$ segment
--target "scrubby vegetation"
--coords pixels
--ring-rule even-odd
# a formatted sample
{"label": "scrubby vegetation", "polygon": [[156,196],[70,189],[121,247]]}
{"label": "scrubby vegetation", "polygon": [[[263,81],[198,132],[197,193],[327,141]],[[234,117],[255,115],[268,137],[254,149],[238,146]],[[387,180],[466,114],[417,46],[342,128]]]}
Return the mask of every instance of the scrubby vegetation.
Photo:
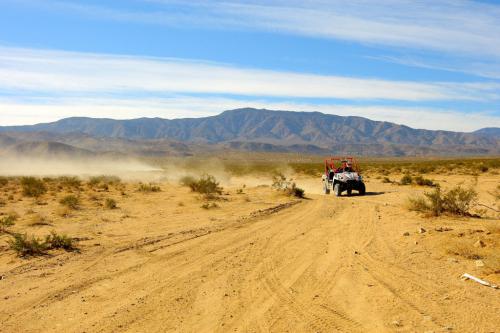
{"label": "scrubby vegetation", "polygon": [[151,184],[140,184],[138,190],[141,192],[149,193],[150,192],[160,192],[161,190],[162,189],[158,186],[150,183]]}
{"label": "scrubby vegetation", "polygon": [[57,249],[63,249],[67,251],[77,250],[72,239],[65,235],[59,235],[53,231],[43,239],[38,238],[34,236],[29,236],[26,234],[22,234],[16,233],[12,234],[12,239],[7,241],[11,249],[15,251],[21,257],[42,255],[46,254],[48,250]]}
{"label": "scrubby vegetation", "polygon": [[277,190],[282,191],[288,195],[293,196],[300,198],[304,198],[305,192],[306,191],[301,188],[297,187],[295,181],[294,183],[291,179],[287,180],[287,178],[281,173],[276,173],[273,177],[272,189],[273,188]]}
{"label": "scrubby vegetation", "polygon": [[35,198],[39,197],[47,192],[47,188],[44,182],[40,179],[33,177],[22,177],[21,179],[21,183],[23,191],[23,195],[30,197],[35,197]]}
{"label": "scrubby vegetation", "polygon": [[111,198],[107,198],[105,201],[105,207],[108,209],[115,209],[117,208],[117,204],[116,200],[115,200]]}
{"label": "scrubby vegetation", "polygon": [[181,179],[181,184],[190,187],[191,191],[199,193],[205,195],[206,197],[210,197],[216,195],[221,195],[223,190],[219,183],[214,176],[206,174],[197,179],[188,176]]}
{"label": "scrubby vegetation", "polygon": [[408,185],[412,184],[413,180],[413,179],[410,174],[405,174],[401,179],[399,183],[402,185]]}
{"label": "scrubby vegetation", "polygon": [[74,195],[68,195],[64,197],[58,202],[62,205],[70,209],[72,209],[74,210],[79,208],[79,198]]}
{"label": "scrubby vegetation", "polygon": [[424,193],[424,197],[420,196],[408,198],[408,207],[410,210],[425,213],[432,216],[439,216],[443,214],[447,214],[463,216],[471,216],[470,210],[477,202],[477,193],[473,188],[465,189],[460,186],[457,186],[446,192],[439,187],[431,192]]}

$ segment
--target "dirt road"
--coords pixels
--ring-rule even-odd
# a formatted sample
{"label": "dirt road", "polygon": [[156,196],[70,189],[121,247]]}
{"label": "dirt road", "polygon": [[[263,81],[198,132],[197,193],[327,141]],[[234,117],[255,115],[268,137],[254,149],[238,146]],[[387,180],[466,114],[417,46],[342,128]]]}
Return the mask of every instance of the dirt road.
{"label": "dirt road", "polygon": [[[436,332],[452,330],[458,332],[498,332],[499,295],[497,290],[462,281],[458,277],[469,267],[467,262],[451,262],[438,251],[434,251],[430,237],[415,233],[419,221],[400,208],[401,194],[380,184],[379,191],[363,197],[336,198],[332,196],[311,195],[309,199],[290,203],[288,199],[273,205],[267,203],[253,212],[237,209],[239,202],[230,203],[231,207],[211,223],[197,225],[185,222],[198,219],[201,213],[171,215],[167,212],[153,214],[148,218],[157,225],[137,224],[135,233],[130,231],[135,219],[102,231],[115,237],[111,243],[96,244],[99,238],[88,240],[82,254],[62,254],[53,258],[24,263],[6,271],[4,280],[0,281],[0,332],[347,332]],[[161,222],[178,218],[185,223],[167,227]],[[406,231],[411,231],[411,236],[401,236]],[[136,237],[140,229],[142,237]]]}

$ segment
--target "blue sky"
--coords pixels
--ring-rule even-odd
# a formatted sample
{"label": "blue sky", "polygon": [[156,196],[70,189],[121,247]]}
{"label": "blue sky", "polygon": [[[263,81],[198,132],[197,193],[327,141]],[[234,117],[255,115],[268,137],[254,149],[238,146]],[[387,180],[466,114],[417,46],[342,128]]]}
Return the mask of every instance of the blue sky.
{"label": "blue sky", "polygon": [[339,0],[202,1],[147,0],[97,1],[51,0],[0,0],[0,125],[29,124],[74,116],[121,118],[152,117],[175,118],[215,115],[226,109],[249,106],[283,110],[318,111],[335,114],[360,116],[399,123],[419,128],[471,131],[483,127],[500,126],[500,2],[481,1]]}

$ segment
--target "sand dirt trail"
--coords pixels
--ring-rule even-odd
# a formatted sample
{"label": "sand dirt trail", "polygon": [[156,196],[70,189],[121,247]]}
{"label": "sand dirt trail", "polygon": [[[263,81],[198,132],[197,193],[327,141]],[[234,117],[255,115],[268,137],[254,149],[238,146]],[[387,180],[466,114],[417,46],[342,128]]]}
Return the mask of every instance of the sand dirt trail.
{"label": "sand dirt trail", "polygon": [[[458,277],[467,264],[452,264],[439,252],[434,252],[422,235],[413,235],[416,228],[415,216],[400,207],[401,193],[384,184],[371,184],[372,193],[364,197],[336,197],[312,194],[309,199],[295,202],[288,199],[269,197],[254,207],[238,210],[241,202],[229,202],[231,206],[205,224],[207,212],[191,211],[192,224],[179,222],[187,216],[164,212],[150,215],[150,221],[178,219],[179,223],[151,225],[137,221],[104,230],[104,235],[113,235],[112,242],[94,247],[89,246],[81,255],[66,254],[32,264],[19,265],[7,272],[0,294],[0,332],[320,332],[438,332],[448,330],[459,332],[493,332],[498,329],[499,291],[459,281]],[[405,230],[412,230],[412,237],[401,237]],[[177,196],[186,199],[189,194],[182,193]],[[277,209],[264,210],[275,205]]]}

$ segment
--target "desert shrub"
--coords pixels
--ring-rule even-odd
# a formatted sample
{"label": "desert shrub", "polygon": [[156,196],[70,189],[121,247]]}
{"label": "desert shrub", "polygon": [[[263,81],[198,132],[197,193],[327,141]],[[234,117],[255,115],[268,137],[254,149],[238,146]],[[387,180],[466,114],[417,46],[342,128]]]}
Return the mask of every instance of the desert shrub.
{"label": "desert shrub", "polygon": [[243,189],[242,188],[238,188],[236,191],[236,194],[244,194]]}
{"label": "desert shrub", "polygon": [[117,207],[117,203],[114,199],[108,198],[105,201],[105,207],[109,209],[116,209]]}
{"label": "desert shrub", "polygon": [[44,182],[41,180],[37,178],[33,177],[24,177],[22,178],[21,179],[21,183],[24,195],[30,197],[39,197],[48,191],[47,190],[47,189]]}
{"label": "desert shrub", "polygon": [[288,181],[286,177],[281,173],[277,173],[273,175],[272,181],[272,188],[279,190],[283,190],[291,186],[291,181]]}
{"label": "desert shrub", "polygon": [[141,192],[147,192],[145,193],[152,192],[160,192],[161,190],[161,188],[159,186],[151,184],[140,184],[138,190]]}
{"label": "desert shrub", "polygon": [[44,216],[40,214],[36,213],[31,217],[31,221],[30,224],[31,226],[48,225],[50,224],[49,220]]}
{"label": "desert shrub", "polygon": [[13,234],[11,239],[7,241],[11,249],[15,251],[18,255],[23,257],[30,256],[43,255],[47,249],[46,243],[42,240],[37,238],[33,236],[29,237],[25,234]]}
{"label": "desert shrub", "polygon": [[476,191],[471,188],[467,189],[457,186],[444,194],[443,203],[444,210],[452,214],[459,215],[468,215],[471,208],[475,205],[478,195]]}
{"label": "desert shrub", "polygon": [[421,176],[417,176],[413,178],[413,180],[417,185],[424,186],[428,186],[432,187],[437,185],[432,181],[432,180],[424,178]]}
{"label": "desert shrub", "polygon": [[413,197],[409,197],[408,199],[407,206],[410,211],[425,212],[429,211],[429,205],[425,197],[420,196],[417,196]]}
{"label": "desert shrub", "polygon": [[67,195],[59,201],[60,204],[68,208],[73,209],[78,209],[79,205],[79,198],[73,195]]}
{"label": "desert shrub", "polygon": [[121,183],[121,179],[119,177],[115,176],[107,176],[104,175],[100,176],[96,176],[90,177],[88,181],[88,185],[93,188],[96,188],[100,190],[107,191],[109,190],[109,186],[115,186],[120,184]]}
{"label": "desert shrub", "polygon": [[276,173],[273,177],[272,189],[273,188],[280,191],[283,191],[286,195],[294,196],[300,198],[304,198],[305,192],[303,189],[296,186],[296,183],[291,180],[287,180],[285,176],[284,175],[280,173]]}
{"label": "desert shrub", "polygon": [[81,184],[81,180],[77,177],[71,176],[73,177],[67,176],[62,176],[57,179],[60,185],[65,187],[70,188],[76,189],[80,188]]}
{"label": "desert shrub", "polygon": [[470,215],[470,209],[475,205],[477,197],[477,193],[473,188],[466,189],[458,186],[446,192],[442,191],[440,187],[436,187],[434,191],[424,193],[424,197],[410,197],[408,200],[408,209],[411,210],[425,213],[434,216],[439,216],[445,213],[455,215],[465,216]]}
{"label": "desert shrub", "polygon": [[388,177],[384,177],[382,180],[382,183],[392,183],[392,182]]}
{"label": "desert shrub", "polygon": [[187,184],[193,192],[197,192],[206,196],[221,195],[223,188],[219,184],[215,177],[211,175],[205,174],[198,179]]}
{"label": "desert shrub", "polygon": [[54,231],[52,231],[51,234],[47,235],[45,238],[44,244],[46,249],[63,249],[67,251],[72,251],[76,249],[73,242],[73,239],[65,235],[59,235]]}
{"label": "desert shrub", "polygon": [[402,185],[408,185],[412,184],[413,180],[413,179],[410,174],[406,174],[401,178],[400,183]]}
{"label": "desert shrub", "polygon": [[0,233],[2,233],[6,232],[7,228],[14,225],[17,218],[15,216],[11,215],[8,215],[1,218],[0,219]]}
{"label": "desert shrub", "polygon": [[3,176],[0,176],[0,187],[6,186],[8,183],[8,178]]}
{"label": "desert shrub", "polygon": [[292,186],[291,195],[292,195],[298,198],[304,198],[305,194],[305,190],[301,188],[295,186],[295,183],[293,187]]}
{"label": "desert shrub", "polygon": [[479,171],[484,173],[488,171],[489,169],[489,167],[483,164],[481,164],[481,166],[480,164],[478,168],[479,170]]}

